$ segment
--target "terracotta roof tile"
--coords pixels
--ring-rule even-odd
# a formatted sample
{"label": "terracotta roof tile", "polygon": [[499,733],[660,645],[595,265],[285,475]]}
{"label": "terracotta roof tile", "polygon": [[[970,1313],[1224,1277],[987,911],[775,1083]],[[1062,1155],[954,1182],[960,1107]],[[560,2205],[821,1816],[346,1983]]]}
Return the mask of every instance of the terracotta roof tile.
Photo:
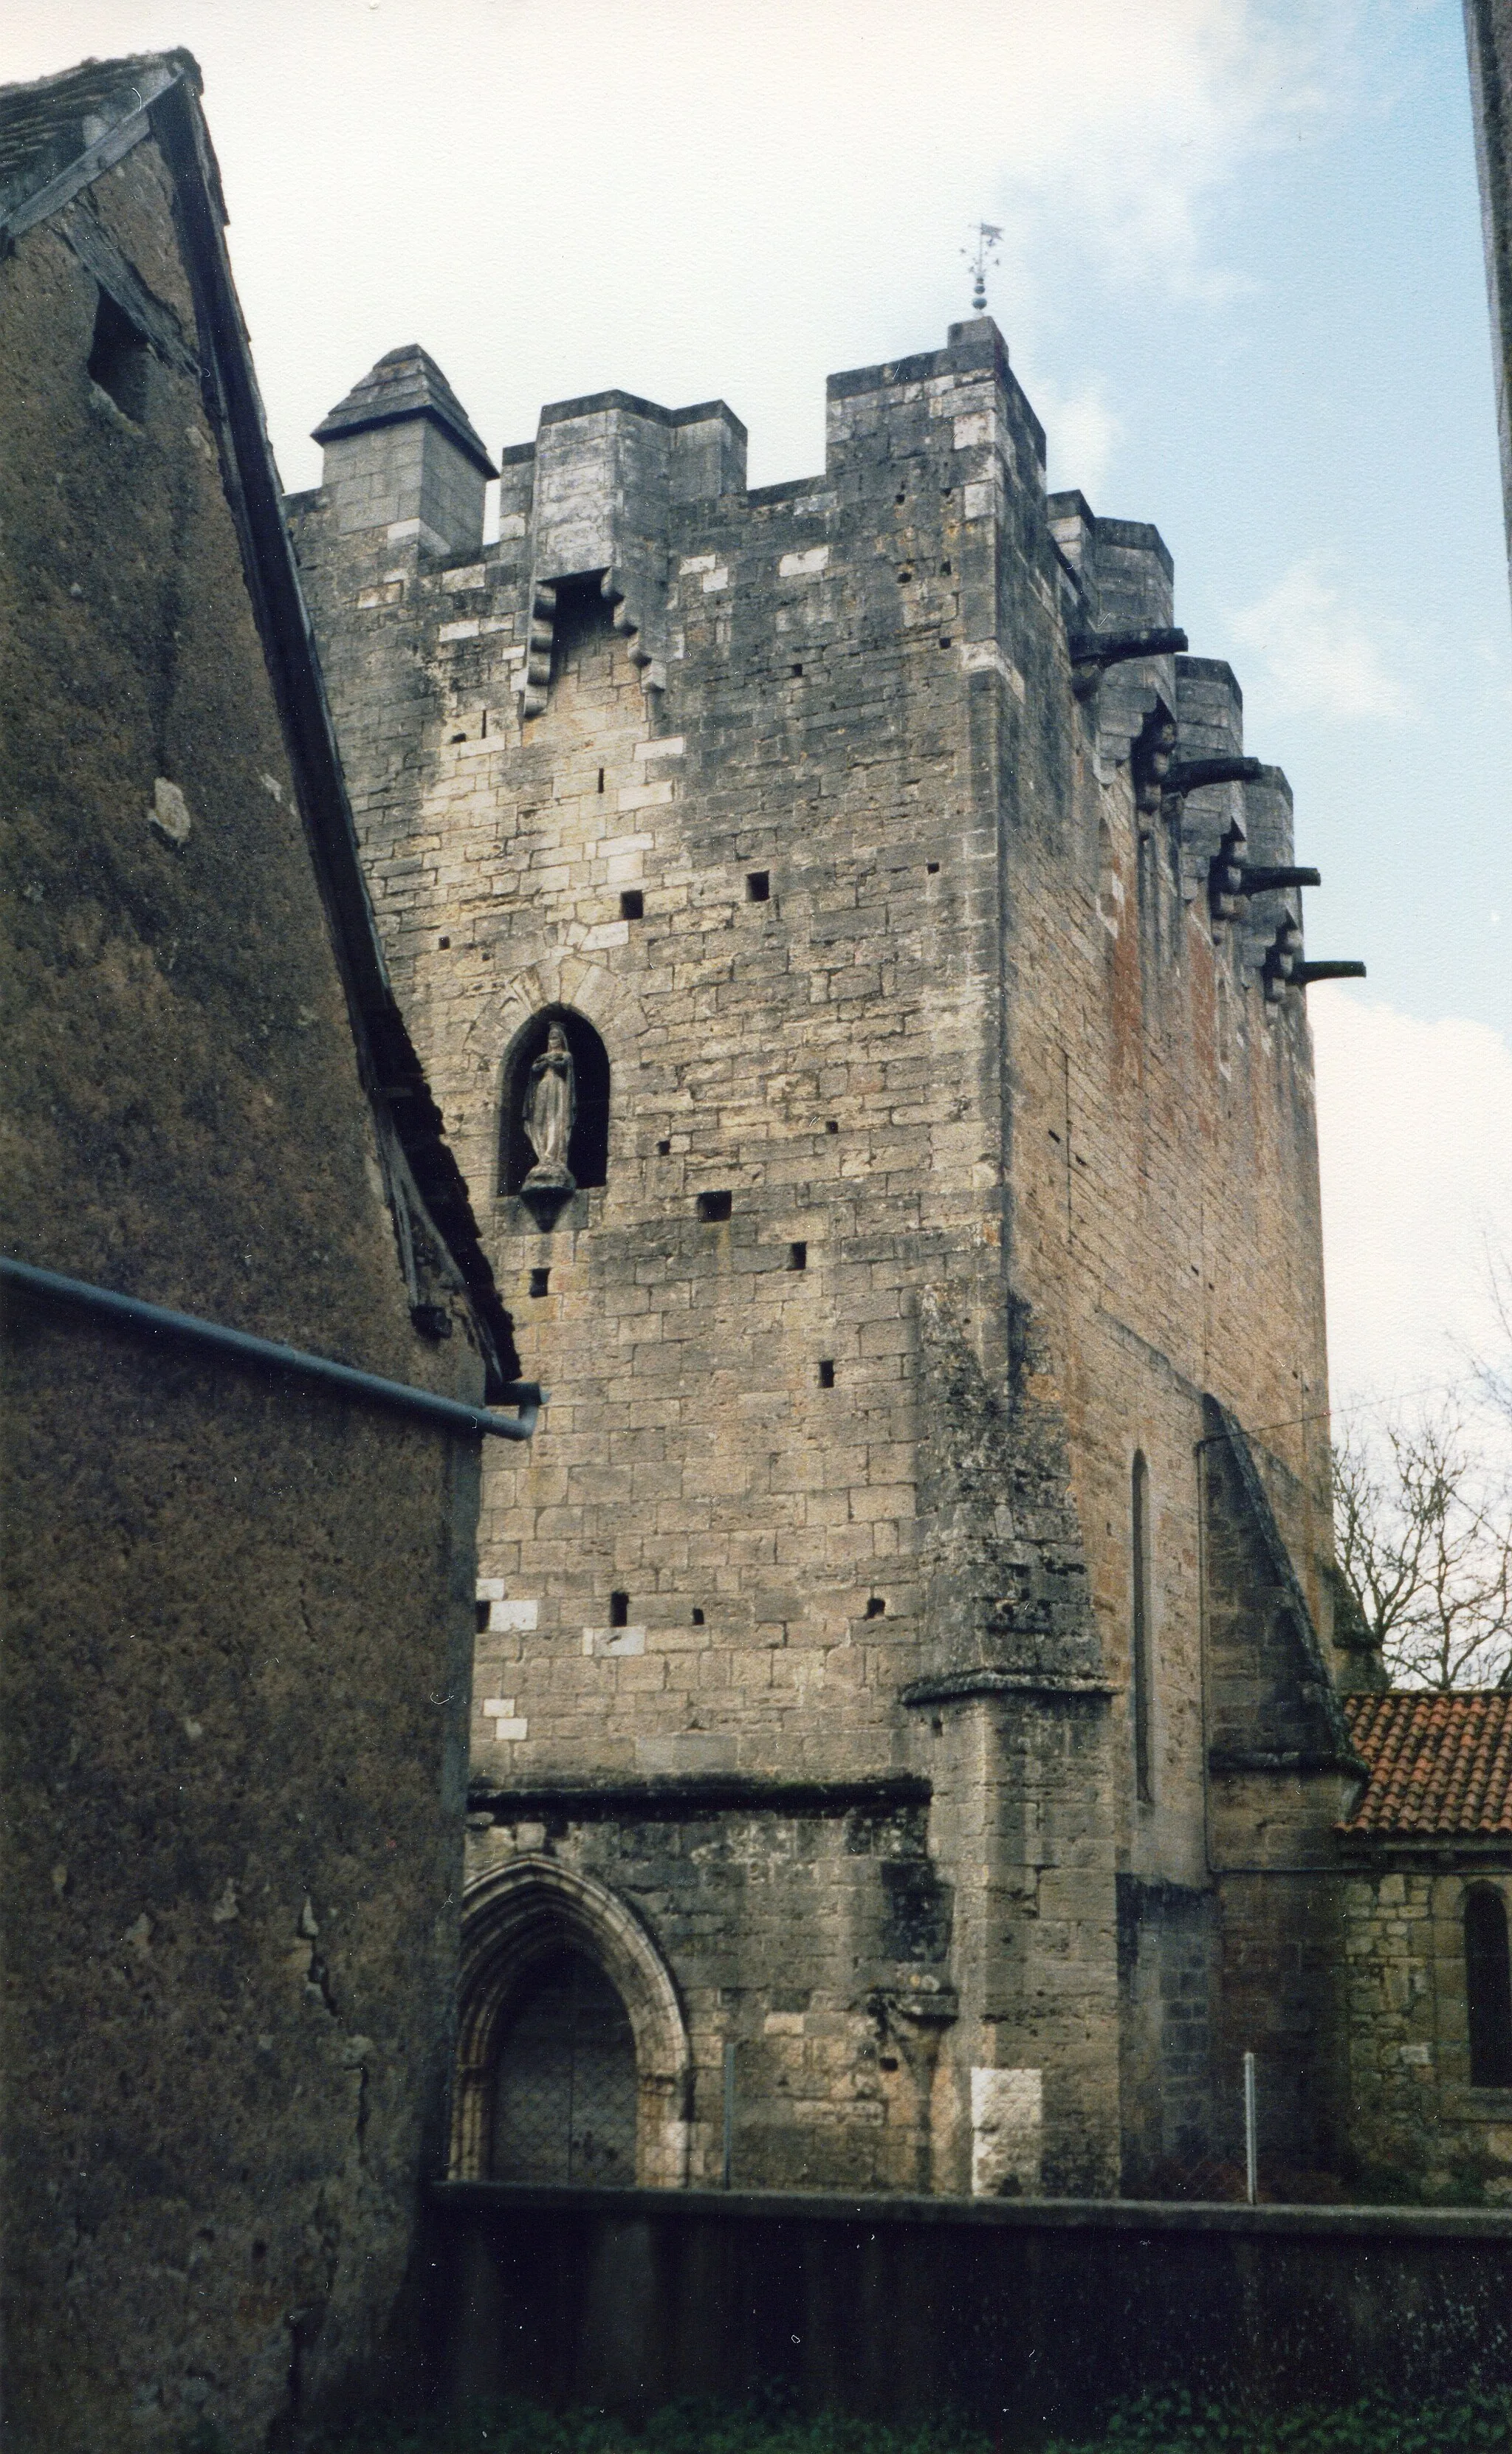
{"label": "terracotta roof tile", "polygon": [[1512,1838],[1512,1692],[1395,1692],[1351,1695],[1342,1701],[1353,1743],[1372,1770],[1368,1786],[1354,1815],[1340,1828],[1351,1834],[1412,1837]]}

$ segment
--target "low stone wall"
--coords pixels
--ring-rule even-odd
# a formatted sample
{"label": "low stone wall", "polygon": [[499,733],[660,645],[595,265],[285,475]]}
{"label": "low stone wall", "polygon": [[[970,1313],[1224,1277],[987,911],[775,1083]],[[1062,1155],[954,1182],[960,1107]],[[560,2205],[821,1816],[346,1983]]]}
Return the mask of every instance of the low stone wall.
{"label": "low stone wall", "polygon": [[1042,2429],[1093,2423],[1111,2401],[1154,2386],[1188,2385],[1265,2411],[1386,2389],[1407,2407],[1473,2381],[1512,2386],[1512,2217],[1498,2214],[1093,2202],[984,2203],[939,2199],[843,2199],[804,2194],[619,2191],[447,2182],[433,2191],[441,2375],[451,2397],[517,2395],[553,2405],[605,2404],[635,2416],[678,2396],[735,2398],[777,2383],[806,2410],[829,2405],[885,2421],[958,2409],[1025,2444]]}

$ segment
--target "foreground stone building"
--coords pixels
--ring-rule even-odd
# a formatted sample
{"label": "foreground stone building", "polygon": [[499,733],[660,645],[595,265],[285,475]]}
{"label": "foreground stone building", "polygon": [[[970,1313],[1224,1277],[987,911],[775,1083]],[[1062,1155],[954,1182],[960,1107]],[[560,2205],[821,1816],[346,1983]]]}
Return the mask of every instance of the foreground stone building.
{"label": "foreground stone building", "polygon": [[1364,1693],[1346,1700],[1350,1734],[1369,1768],[1370,1780],[1340,1837],[1344,1918],[1342,1972],[1347,1985],[1349,2140],[1354,2162],[1369,2174],[1404,2181],[1428,2196],[1483,2196],[1488,2203],[1512,2204],[1512,1692]]}
{"label": "foreground stone building", "polygon": [[1173,630],[1173,564],[1157,530],[1045,492],[1043,435],[985,317],[925,355],[831,378],[823,473],[748,491],[741,423],[718,401],[672,412],[617,392],[555,404],[502,460],[497,541],[483,543],[490,456],[434,364],[417,348],[385,357],[323,423],[324,484],[289,505],[387,956],[531,1368],[549,1351],[556,1395],[549,1451],[492,1459],[484,1503],[473,1720],[472,1863],[453,2156],[460,2174],[1092,2194],[1188,2184],[1238,2152],[1240,2055],[1259,2055],[1263,2147],[1274,2172],[1317,2170],[1341,2154],[1342,2018],[1333,1848],[1361,1774],[1336,1692],[1354,1673],[1333,1627],[1322,1295],[1310,1042],[1301,914],[1285,776],[1244,753],[1239,683]]}
{"label": "foreground stone building", "polygon": [[5,825],[4,1527],[4,2312],[6,2443],[25,2454],[182,2447],[194,2428],[236,2451],[285,2443],[360,2378],[412,2374],[422,2186],[443,2147],[454,1999],[480,1431],[524,1425],[483,1407],[508,1392],[509,1329],[375,935],[224,246],[222,204],[192,59],[182,53],[105,63],[0,96],[0,735]]}

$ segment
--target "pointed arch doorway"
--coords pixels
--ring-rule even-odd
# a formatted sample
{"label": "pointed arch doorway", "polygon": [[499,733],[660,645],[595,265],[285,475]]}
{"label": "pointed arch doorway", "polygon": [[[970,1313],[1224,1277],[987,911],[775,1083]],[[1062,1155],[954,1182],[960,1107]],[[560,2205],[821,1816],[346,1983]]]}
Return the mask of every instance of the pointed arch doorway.
{"label": "pointed arch doorway", "polygon": [[634,2184],[636,2170],[637,2071],[634,2034],[624,2003],[600,1966],[575,1948],[550,1951],[527,1977],[500,2031],[494,2076],[489,2166],[492,2179],[518,2182]]}
{"label": "pointed arch doorway", "polygon": [[692,2066],[685,2023],[670,1974],[637,1918],[608,1887],[542,1855],[514,1860],[471,1886],[463,1903],[462,1976],[451,2168],[453,2178],[676,2187],[686,2180]]}

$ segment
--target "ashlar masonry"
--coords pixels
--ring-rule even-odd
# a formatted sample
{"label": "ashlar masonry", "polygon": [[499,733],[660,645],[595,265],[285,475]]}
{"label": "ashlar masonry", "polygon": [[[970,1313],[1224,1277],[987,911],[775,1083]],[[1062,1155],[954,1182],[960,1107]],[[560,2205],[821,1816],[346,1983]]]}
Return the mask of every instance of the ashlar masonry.
{"label": "ashlar masonry", "polygon": [[[459,2173],[693,2180],[760,2183],[989,2192],[1152,2189],[1238,2153],[1240,2055],[1258,2052],[1266,2152],[1305,2170],[1338,2150],[1335,1907],[1318,1873],[1359,1771],[1335,1696],[1320,1236],[1302,919],[1285,775],[1244,754],[1239,684],[1173,631],[1173,563],[1157,531],[1045,490],[1043,435],[991,320],[954,325],[944,350],[831,378],[823,474],[748,491],[743,427],[719,401],[672,412],[618,392],[557,403],[503,460],[496,540],[482,539],[490,454],[423,351],[394,352],[324,422],[325,483],[290,506],[389,964],[514,1316],[521,1367],[555,1393],[539,1454],[488,1460],[473,1720],[473,1865],[454,2152]],[[574,1063],[571,1192],[531,1189],[530,1081],[555,1024]],[[623,2048],[632,2078],[593,2136],[524,2137],[563,2053],[605,2071]]]}

